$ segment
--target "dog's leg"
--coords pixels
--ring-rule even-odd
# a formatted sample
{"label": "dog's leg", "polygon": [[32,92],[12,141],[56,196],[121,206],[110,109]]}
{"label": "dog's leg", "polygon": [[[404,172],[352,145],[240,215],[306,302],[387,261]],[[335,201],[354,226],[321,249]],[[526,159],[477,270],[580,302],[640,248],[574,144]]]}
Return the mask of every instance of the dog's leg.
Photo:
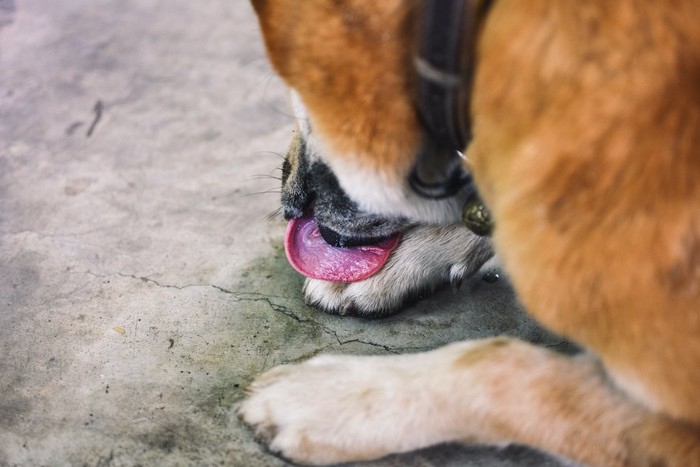
{"label": "dog's leg", "polygon": [[392,254],[387,264],[375,275],[362,281],[351,283],[337,283],[308,279],[304,287],[304,293],[307,303],[332,313],[347,314],[355,314],[366,317],[377,317],[386,315],[398,310],[405,302],[414,298],[420,293],[431,292],[449,282],[458,287],[462,280],[474,274],[493,254],[490,240],[474,234],[461,224],[444,226],[434,225],[423,225],[412,227],[404,234],[400,245]]}
{"label": "dog's leg", "polygon": [[408,451],[446,441],[511,442],[526,444],[591,465],[619,466],[634,465],[698,465],[700,461],[700,433],[679,423],[656,416],[611,386],[598,363],[587,355],[568,357],[517,340],[499,338],[454,344],[428,353],[385,357],[319,356],[299,365],[277,367],[258,378],[250,387],[251,393],[238,412],[273,449],[296,463],[319,464],[378,458],[391,453]]}

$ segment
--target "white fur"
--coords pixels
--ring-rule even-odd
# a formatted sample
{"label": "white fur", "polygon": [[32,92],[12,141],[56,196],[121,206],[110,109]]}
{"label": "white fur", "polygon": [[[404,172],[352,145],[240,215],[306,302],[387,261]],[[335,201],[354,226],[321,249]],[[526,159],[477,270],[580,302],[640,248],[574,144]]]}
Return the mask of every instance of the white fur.
{"label": "white fur", "polygon": [[311,133],[311,127],[310,122],[306,108],[303,103],[299,94],[295,90],[290,90],[290,100],[297,124],[301,133],[304,138],[308,138]]}
{"label": "white fur", "polygon": [[332,169],[345,193],[359,205],[361,209],[376,214],[405,217],[414,222],[429,223],[451,223],[459,221],[466,198],[465,193],[449,198],[436,200],[422,197],[413,192],[407,182],[398,185],[390,183],[380,174],[373,170],[362,167],[351,162],[352,158],[329,157],[326,161]]}
{"label": "white fur", "polygon": [[260,436],[270,439],[270,448],[294,461],[314,465],[378,457],[391,453],[408,451],[440,442],[458,439],[460,430],[453,421],[435,418],[436,414],[441,412],[438,401],[448,400],[453,389],[449,381],[449,368],[452,358],[445,359],[449,346],[438,351],[420,354],[384,357],[357,357],[324,355],[312,359],[300,365],[278,367],[259,377],[251,387],[252,394],[243,404],[238,412],[246,422],[255,427]]}

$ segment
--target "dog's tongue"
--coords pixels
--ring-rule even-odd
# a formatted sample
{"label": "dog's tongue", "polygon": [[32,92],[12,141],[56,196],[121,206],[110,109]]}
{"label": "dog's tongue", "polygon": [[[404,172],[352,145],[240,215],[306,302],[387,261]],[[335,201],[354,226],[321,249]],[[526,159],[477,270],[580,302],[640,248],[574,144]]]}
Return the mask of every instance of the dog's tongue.
{"label": "dog's tongue", "polygon": [[309,278],[335,282],[351,282],[360,281],[376,273],[386,262],[392,250],[397,246],[399,239],[398,234],[373,245],[346,247],[335,247],[328,244],[323,238],[316,223],[311,215],[305,215],[304,217],[290,221],[286,230],[285,243],[285,250],[290,264],[299,272]]}

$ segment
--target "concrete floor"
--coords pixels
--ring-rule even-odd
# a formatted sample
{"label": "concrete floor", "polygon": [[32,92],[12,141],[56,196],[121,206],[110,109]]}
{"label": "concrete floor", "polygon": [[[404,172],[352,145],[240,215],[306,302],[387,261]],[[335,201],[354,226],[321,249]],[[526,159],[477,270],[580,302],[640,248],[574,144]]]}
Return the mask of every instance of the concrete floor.
{"label": "concrete floor", "polygon": [[[277,364],[302,360],[320,352],[379,354],[428,349],[454,340],[506,333],[557,346],[560,340],[546,335],[521,313],[505,280],[487,284],[478,273],[459,293],[440,292],[385,320],[369,321],[325,315],[304,305],[301,294],[302,279],[287,264],[281,247],[284,223],[266,217],[278,207],[276,174],[292,130],[284,89],[268,68],[251,8],[245,0],[64,0],[0,0],[0,465],[195,465],[278,466],[286,463],[266,452],[234,415],[234,407],[254,375]],[[367,465],[557,465],[555,461],[518,447],[501,448],[444,446],[390,458]]]}

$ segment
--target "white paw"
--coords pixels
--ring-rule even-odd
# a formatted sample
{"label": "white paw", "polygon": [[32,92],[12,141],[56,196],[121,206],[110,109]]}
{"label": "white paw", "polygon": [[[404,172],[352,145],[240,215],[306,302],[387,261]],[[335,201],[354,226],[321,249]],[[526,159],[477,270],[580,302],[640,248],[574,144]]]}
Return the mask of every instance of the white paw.
{"label": "white paw", "polygon": [[436,388],[431,385],[431,372],[436,366],[430,354],[384,357],[320,356],[299,365],[286,365],[275,368],[260,376],[250,387],[250,395],[239,408],[239,415],[269,445],[270,449],[295,462],[313,465],[373,459],[397,452],[404,452],[437,443],[451,437],[445,431],[449,424],[434,425],[429,422],[435,418],[436,404],[443,397],[435,397]]}
{"label": "white paw", "polygon": [[307,303],[329,312],[343,315],[352,314],[368,317],[379,317],[398,310],[400,306],[423,293],[430,292],[449,282],[458,288],[463,279],[475,273],[493,255],[489,239],[476,236],[460,223],[447,226],[415,226],[406,231],[399,246],[393,253],[386,265],[376,274],[360,282],[348,283],[337,283],[311,279],[307,279],[304,286],[304,293]]}

